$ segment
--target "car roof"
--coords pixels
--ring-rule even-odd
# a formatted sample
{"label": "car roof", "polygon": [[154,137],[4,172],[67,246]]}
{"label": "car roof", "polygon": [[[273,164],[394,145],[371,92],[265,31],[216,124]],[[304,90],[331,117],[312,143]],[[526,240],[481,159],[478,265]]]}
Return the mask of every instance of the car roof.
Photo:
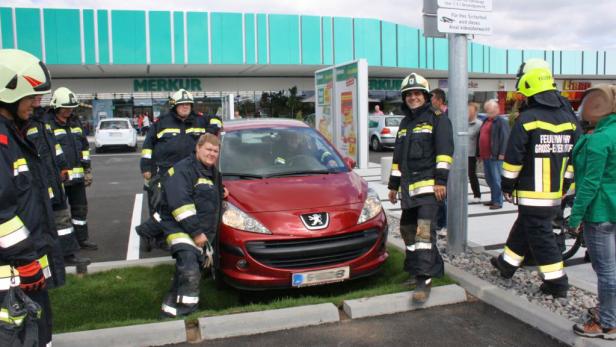
{"label": "car roof", "polygon": [[288,128],[295,127],[310,128],[306,123],[296,120],[292,119],[276,118],[258,118],[254,119],[226,120],[224,123],[224,131],[230,131],[247,129],[262,128]]}
{"label": "car roof", "polygon": [[130,120],[126,118],[103,118],[105,119],[100,119],[99,123],[100,122],[111,121],[125,121],[130,122]]}

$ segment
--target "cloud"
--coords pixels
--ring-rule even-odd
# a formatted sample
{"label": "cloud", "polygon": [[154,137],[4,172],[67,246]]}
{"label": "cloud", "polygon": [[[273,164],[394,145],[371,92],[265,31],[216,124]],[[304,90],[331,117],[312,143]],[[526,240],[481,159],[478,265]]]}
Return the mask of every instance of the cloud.
{"label": "cloud", "polygon": [[[537,49],[570,49],[599,50],[616,48],[616,13],[613,0],[519,0],[513,1],[493,0],[493,36],[475,36],[475,41],[502,48]],[[282,1],[270,0],[183,0],[165,1],[133,0],[7,0],[3,6],[75,8],[136,9],[221,11],[232,12],[298,14],[329,16],[342,16],[380,19],[415,27],[422,27],[422,0],[286,0]]]}

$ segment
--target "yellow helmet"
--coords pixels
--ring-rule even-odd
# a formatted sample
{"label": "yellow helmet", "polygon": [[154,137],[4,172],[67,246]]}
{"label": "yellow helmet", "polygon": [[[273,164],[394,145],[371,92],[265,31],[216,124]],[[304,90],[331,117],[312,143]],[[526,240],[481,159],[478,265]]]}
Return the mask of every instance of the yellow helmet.
{"label": "yellow helmet", "polygon": [[78,100],[74,93],[69,89],[65,87],[60,87],[54,91],[50,104],[53,108],[75,108],[79,106]]}
{"label": "yellow helmet", "polygon": [[428,94],[430,93],[429,83],[424,77],[420,75],[415,73],[411,73],[402,81],[400,89],[400,93],[403,94],[407,91],[415,90],[419,90]]}
{"label": "yellow helmet", "polygon": [[0,101],[7,103],[13,103],[26,96],[49,93],[51,88],[51,80],[49,72],[44,63],[30,53],[16,49],[0,49]]}
{"label": "yellow helmet", "polygon": [[542,92],[550,90],[556,90],[556,84],[554,80],[548,63],[541,59],[532,58],[521,64],[517,76],[517,80],[516,87],[517,91],[527,97],[529,97]]}
{"label": "yellow helmet", "polygon": [[174,93],[170,100],[170,103],[172,107],[173,107],[180,104],[188,103],[193,104],[194,100],[192,94],[184,89],[180,89],[175,93]]}

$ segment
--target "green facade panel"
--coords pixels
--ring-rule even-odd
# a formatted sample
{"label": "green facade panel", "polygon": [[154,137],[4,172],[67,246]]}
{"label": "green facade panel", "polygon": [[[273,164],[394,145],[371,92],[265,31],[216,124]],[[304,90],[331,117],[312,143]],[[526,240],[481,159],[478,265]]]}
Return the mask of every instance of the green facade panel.
{"label": "green facade panel", "polygon": [[523,60],[526,61],[531,58],[544,59],[545,61],[545,51],[541,50],[524,50],[523,53]]}
{"label": "green facade panel", "polygon": [[508,51],[507,64],[507,73],[510,74],[517,74],[519,67],[522,63],[523,62],[522,55],[522,51],[517,49],[509,49]]}
{"label": "green facade panel", "polygon": [[396,25],[392,23],[383,21],[381,24],[381,45],[382,49],[381,54],[382,59],[381,60],[383,66],[393,67],[397,66],[397,34]]}
{"label": "green facade panel", "polygon": [[40,19],[40,13],[39,9],[23,8],[17,8],[15,11],[15,16],[17,36],[17,48],[27,51],[40,58],[42,58],[41,36]]}
{"label": "green facade panel", "polygon": [[185,58],[185,51],[184,18],[184,12],[173,12],[173,28],[174,62],[176,64],[184,64],[186,59]]}
{"label": "green facade panel", "polygon": [[332,17],[324,16],[326,17],[322,17],[322,31],[323,53],[323,64],[328,65],[332,65],[334,61],[333,54],[333,21]]}
{"label": "green facade panel", "polygon": [[562,68],[561,61],[561,51],[553,51],[553,62],[552,66],[553,70],[553,74],[557,75],[561,74],[561,66]]}
{"label": "green facade panel", "polygon": [[256,56],[255,52],[256,48],[255,31],[255,14],[244,14],[245,38],[245,49],[246,51],[245,56],[246,60],[245,64],[256,64]]}
{"label": "green facade panel", "polygon": [[419,36],[418,40],[419,46],[418,50],[419,58],[419,68],[426,69],[427,67],[427,55],[426,38],[424,37],[423,30],[419,30]]}
{"label": "green facade panel", "polygon": [[471,72],[479,73],[483,73],[484,61],[484,56],[483,52],[484,46],[480,44],[475,43],[471,43],[471,59],[469,62]]}
{"label": "green facade panel", "polygon": [[80,14],[78,10],[54,9],[46,9],[43,11],[44,19],[44,31],[45,41],[46,63],[51,64],[81,64]]}
{"label": "green facade panel", "polygon": [[257,17],[257,64],[268,64],[268,54],[267,31],[267,14],[258,14]]}
{"label": "green facade panel", "polygon": [[301,45],[302,57],[301,64],[312,64],[314,65],[322,63],[321,34],[321,18],[317,16],[301,16]]}
{"label": "green facade panel", "polygon": [[0,8],[0,27],[2,43],[2,48],[14,48],[13,24],[12,11],[10,8]]}
{"label": "green facade panel", "polygon": [[398,33],[398,66],[408,68],[419,68],[419,30],[405,26],[397,25]]}
{"label": "green facade panel", "polygon": [[171,47],[171,14],[167,11],[149,11],[149,18],[150,63],[153,64],[172,64]]}
{"label": "green facade panel", "polygon": [[238,13],[211,13],[210,17],[211,21],[211,34],[212,64],[243,64],[243,45],[242,41],[243,37],[242,28],[242,14]]}
{"label": "green facade panel", "polygon": [[269,15],[269,38],[270,60],[270,64],[299,64],[300,60],[299,25],[299,17],[294,15]]}
{"label": "green facade panel", "polygon": [[334,17],[333,22],[333,31],[334,53],[334,63],[338,64],[354,60],[353,51],[353,20],[350,18]]}
{"label": "green facade panel", "polygon": [[435,62],[434,69],[439,70],[448,70],[448,40],[441,38],[434,38],[434,48]]}
{"label": "green facade panel", "polygon": [[602,51],[604,52],[599,52],[598,57],[598,73],[601,74],[607,74],[606,69],[605,63],[606,59],[606,55],[607,55],[609,51]]}
{"label": "green facade panel", "polygon": [[435,68],[434,67],[434,38],[429,37],[431,38],[426,38],[426,58],[427,56],[426,65],[427,63],[426,68],[431,69]]}
{"label": "green facade panel", "polygon": [[582,74],[582,51],[562,51],[562,69],[561,74]]}
{"label": "green facade panel", "polygon": [[490,68],[489,73],[500,74],[506,74],[507,72],[506,59],[507,61],[507,50],[505,49],[490,47]]}
{"label": "green facade panel", "polygon": [[98,41],[99,51],[99,64],[109,64],[110,60],[109,42],[108,19],[108,10],[98,10],[96,14],[97,18]]}
{"label": "green facade panel", "polygon": [[[203,12],[187,12],[187,23],[186,27],[187,33],[187,38],[188,64],[206,64],[210,63],[209,58],[208,29],[208,14]],[[184,63],[181,61],[176,61],[176,64]],[[177,43],[176,45],[176,51],[177,49]]]}
{"label": "green facade panel", "polygon": [[92,65],[96,63],[95,50],[95,42],[94,19],[94,10],[83,10],[84,43],[85,59],[85,64]]}
{"label": "green facade panel", "polygon": [[368,66],[379,66],[382,64],[381,59],[381,34],[380,21],[373,19],[354,19],[354,48],[355,50],[354,55],[355,59],[365,58],[368,62]]}
{"label": "green facade panel", "polygon": [[583,60],[582,73],[585,74],[597,74],[597,56],[598,52],[596,51],[584,51],[583,54]]}
{"label": "green facade panel", "polygon": [[146,64],[146,54],[145,11],[116,10],[111,10],[112,26],[113,64]]}

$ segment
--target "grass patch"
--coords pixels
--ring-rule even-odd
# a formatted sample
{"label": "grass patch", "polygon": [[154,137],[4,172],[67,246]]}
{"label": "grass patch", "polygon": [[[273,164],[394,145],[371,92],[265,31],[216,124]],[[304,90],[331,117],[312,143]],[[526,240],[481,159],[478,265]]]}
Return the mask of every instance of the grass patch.
{"label": "grass patch", "polygon": [[[120,269],[89,275],[83,278],[72,275],[67,276],[67,285],[50,291],[53,308],[54,333],[95,329],[137,324],[157,322],[161,303],[171,284],[174,268],[170,265],[163,265],[151,268],[137,267]],[[344,300],[392,293],[409,290],[404,283],[409,277],[402,269],[404,254],[391,246],[389,250],[390,257],[379,274],[366,278],[325,286],[258,292],[244,292],[233,289],[217,290],[212,279],[202,280],[200,296],[200,310],[189,318],[272,309],[331,302],[337,306],[341,305]],[[433,280],[433,287],[454,283],[448,277]]]}

